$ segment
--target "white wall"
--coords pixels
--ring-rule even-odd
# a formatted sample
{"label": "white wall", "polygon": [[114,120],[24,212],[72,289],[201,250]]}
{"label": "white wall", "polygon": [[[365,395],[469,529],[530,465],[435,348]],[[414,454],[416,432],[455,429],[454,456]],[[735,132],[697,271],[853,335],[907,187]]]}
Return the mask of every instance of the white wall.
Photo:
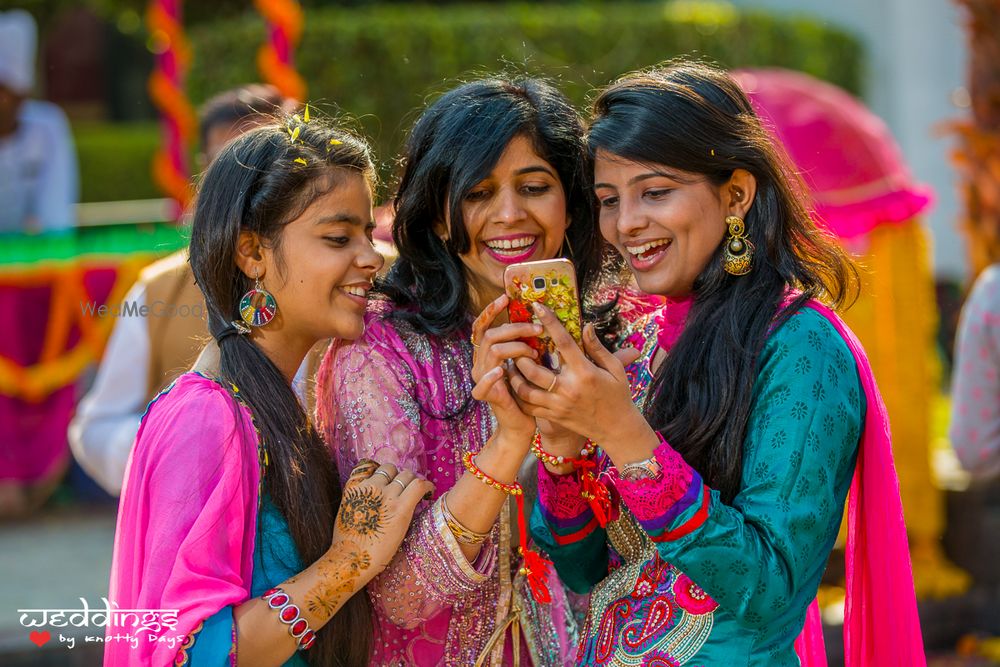
{"label": "white wall", "polygon": [[956,184],[957,176],[948,156],[956,141],[950,136],[943,136],[939,126],[964,114],[966,109],[956,107],[952,100],[963,97],[966,72],[966,41],[961,10],[952,0],[730,0],[737,6],[763,8],[818,18],[854,33],[865,44],[867,68],[864,95],[866,103],[890,126],[917,180],[933,186],[937,203],[926,218],[933,234],[935,274],[940,278],[963,279],[967,276],[964,243],[957,226],[961,209]]}

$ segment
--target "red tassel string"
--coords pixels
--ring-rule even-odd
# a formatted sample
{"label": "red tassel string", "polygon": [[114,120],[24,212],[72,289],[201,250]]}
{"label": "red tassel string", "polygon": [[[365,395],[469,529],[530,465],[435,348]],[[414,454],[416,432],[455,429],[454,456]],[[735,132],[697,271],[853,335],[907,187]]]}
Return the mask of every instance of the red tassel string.
{"label": "red tassel string", "polygon": [[527,540],[527,529],[524,506],[524,498],[521,494],[515,496],[518,507],[518,521],[520,544],[519,551],[523,558],[523,562],[520,573],[525,575],[533,597],[539,604],[547,604],[551,602],[551,594],[547,585],[548,575],[552,566],[552,562],[541,555],[537,550],[529,550]]}
{"label": "red tassel string", "polygon": [[610,494],[605,484],[598,480],[595,474],[597,463],[589,459],[574,464],[579,473],[581,488],[581,497],[586,500],[593,512],[601,528],[606,527],[611,515],[611,501]]}

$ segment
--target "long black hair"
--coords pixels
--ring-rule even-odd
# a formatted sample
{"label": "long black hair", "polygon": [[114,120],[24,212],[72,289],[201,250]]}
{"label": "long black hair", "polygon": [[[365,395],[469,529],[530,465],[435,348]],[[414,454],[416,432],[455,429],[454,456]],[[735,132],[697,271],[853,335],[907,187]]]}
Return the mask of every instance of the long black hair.
{"label": "long black hair", "polygon": [[[469,191],[490,173],[513,138],[525,135],[537,153],[555,168],[564,190],[571,224],[567,230],[564,256],[574,261],[581,295],[589,295],[598,286],[607,249],[596,228],[591,162],[584,143],[582,120],[565,96],[547,82],[530,78],[487,78],[463,84],[439,97],[418,119],[406,143],[403,169],[394,201],[395,213],[393,236],[399,255],[381,289],[399,308],[392,315],[411,322],[420,332],[440,336],[452,334],[468,323],[470,305],[466,274],[459,255],[471,249],[463,219],[462,202]],[[444,223],[446,210],[450,217],[449,239],[443,242],[435,233],[435,225]]]}
{"label": "long black hair", "polygon": [[[264,479],[265,488],[288,523],[291,535],[305,564],[318,560],[330,547],[335,519],[342,491],[330,451],[307,416],[286,378],[248,335],[222,335],[239,316],[238,303],[253,283],[235,263],[240,232],[253,231],[270,247],[274,248],[281,273],[281,240],[284,227],[302,213],[314,199],[355,173],[372,182],[374,170],[368,145],[358,137],[314,119],[307,124],[295,120],[254,129],[228,143],[205,173],[197,197],[190,247],[190,260],[194,276],[207,301],[209,331],[220,342],[220,379],[238,386],[240,398],[249,406],[269,460]],[[353,595],[331,621],[318,632],[316,642],[306,655],[310,664],[361,667],[368,664],[373,633],[373,619],[367,595]]]}
{"label": "long black hair", "polygon": [[[756,178],[756,194],[745,219],[748,236],[756,248],[749,275],[733,276],[723,271],[723,241],[693,285],[694,300],[685,329],[658,370],[644,409],[647,419],[728,503],[736,496],[741,482],[743,441],[750,412],[757,361],[769,332],[814,296],[837,306],[856,296],[857,271],[844,252],[812,223],[805,204],[804,187],[766,132],[742,90],[724,71],[699,63],[676,63],[623,77],[602,91],[594,104],[588,144],[593,155],[600,150],[637,162],[663,165],[701,176],[716,187],[729,181],[736,169],[746,170]],[[781,307],[789,287],[802,291],[785,309]]]}

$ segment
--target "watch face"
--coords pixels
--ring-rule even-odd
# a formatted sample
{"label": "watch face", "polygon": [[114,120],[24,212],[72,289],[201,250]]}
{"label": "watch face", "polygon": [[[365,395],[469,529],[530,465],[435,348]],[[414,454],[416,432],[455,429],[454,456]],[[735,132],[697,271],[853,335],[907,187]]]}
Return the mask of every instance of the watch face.
{"label": "watch face", "polygon": [[628,465],[622,468],[619,472],[619,478],[631,481],[647,479],[659,479],[662,474],[662,469],[655,457],[644,461]]}

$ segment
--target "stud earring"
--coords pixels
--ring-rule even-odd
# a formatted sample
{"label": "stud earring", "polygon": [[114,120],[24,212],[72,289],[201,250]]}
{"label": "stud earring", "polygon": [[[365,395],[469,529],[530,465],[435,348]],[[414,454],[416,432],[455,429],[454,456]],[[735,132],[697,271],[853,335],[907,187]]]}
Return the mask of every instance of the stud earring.
{"label": "stud earring", "polygon": [[277,310],[276,302],[272,294],[264,289],[259,279],[259,271],[255,268],[254,287],[244,294],[239,305],[240,314],[244,322],[251,327],[263,327],[273,320]]}
{"label": "stud earring", "polygon": [[729,216],[725,219],[728,229],[728,235],[725,245],[723,267],[726,272],[732,275],[739,276],[745,275],[750,272],[754,246],[746,236],[745,225],[743,219],[737,216]]}

